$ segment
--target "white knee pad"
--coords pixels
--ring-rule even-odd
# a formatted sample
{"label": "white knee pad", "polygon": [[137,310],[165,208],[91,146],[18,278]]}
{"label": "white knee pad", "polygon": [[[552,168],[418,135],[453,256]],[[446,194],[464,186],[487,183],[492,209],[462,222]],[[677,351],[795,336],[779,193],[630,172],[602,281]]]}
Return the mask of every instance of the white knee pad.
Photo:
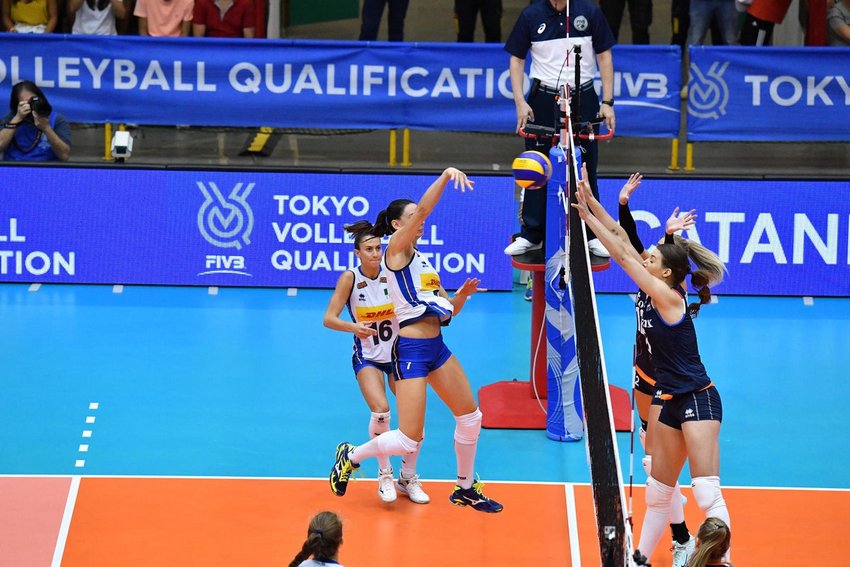
{"label": "white knee pad", "polygon": [[415,441],[407,436],[402,431],[395,429],[380,435],[377,439],[381,450],[380,453],[384,455],[391,455],[408,454],[413,453],[419,448],[420,442]]}
{"label": "white knee pad", "polygon": [[454,434],[454,440],[458,443],[465,445],[473,445],[477,443],[480,433],[482,418],[482,414],[478,408],[474,412],[459,416],[455,416],[456,422],[456,428]]}
{"label": "white knee pad", "polygon": [[391,413],[389,412],[371,412],[371,416],[369,426],[369,432],[371,437],[375,437],[389,430],[391,421]]}
{"label": "white knee pad", "polygon": [[651,455],[647,455],[643,457],[642,462],[643,467],[647,475],[647,477],[651,477],[652,463],[652,459]]}
{"label": "white knee pad", "polygon": [[694,497],[699,508],[704,511],[707,517],[720,517],[724,520],[723,515],[717,516],[716,512],[721,509],[725,510],[726,506],[720,487],[720,480],[718,476],[693,477],[691,485]]}
{"label": "white knee pad", "polygon": [[674,490],[674,487],[668,486],[658,481],[651,476],[647,479],[646,498],[646,502],[647,508],[657,510],[665,510],[665,519],[667,515],[666,510],[669,508]]}

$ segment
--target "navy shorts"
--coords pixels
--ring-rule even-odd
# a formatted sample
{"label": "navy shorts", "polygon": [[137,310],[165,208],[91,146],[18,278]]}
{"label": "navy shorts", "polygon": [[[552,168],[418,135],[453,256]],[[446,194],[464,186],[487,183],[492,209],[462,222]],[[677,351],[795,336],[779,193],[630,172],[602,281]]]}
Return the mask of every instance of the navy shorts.
{"label": "navy shorts", "polygon": [[355,376],[365,367],[370,366],[376,368],[385,374],[392,376],[393,372],[392,364],[389,362],[383,363],[364,359],[354,355],[352,358],[352,364]]}
{"label": "navy shorts", "polygon": [[720,395],[713,385],[703,390],[686,394],[675,395],[669,399],[665,400],[659,417],[659,421],[675,429],[681,429],[682,423],[692,421],[722,421],[722,405]]}
{"label": "navy shorts", "polygon": [[396,380],[427,377],[429,373],[440,368],[452,355],[451,351],[445,345],[441,335],[433,338],[425,339],[410,338],[399,336],[396,341],[393,348],[393,361],[392,365]]}

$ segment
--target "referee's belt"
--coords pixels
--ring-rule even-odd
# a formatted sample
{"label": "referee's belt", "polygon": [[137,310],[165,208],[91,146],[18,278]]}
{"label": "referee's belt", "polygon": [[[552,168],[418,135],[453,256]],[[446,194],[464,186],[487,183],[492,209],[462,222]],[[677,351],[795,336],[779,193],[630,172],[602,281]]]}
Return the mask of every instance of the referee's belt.
{"label": "referee's belt", "polygon": [[[532,91],[537,92],[541,92],[545,94],[554,96],[560,94],[559,89],[547,86],[537,79],[533,79],[532,86]],[[579,87],[582,92],[594,90],[594,85],[592,80],[588,80]]]}

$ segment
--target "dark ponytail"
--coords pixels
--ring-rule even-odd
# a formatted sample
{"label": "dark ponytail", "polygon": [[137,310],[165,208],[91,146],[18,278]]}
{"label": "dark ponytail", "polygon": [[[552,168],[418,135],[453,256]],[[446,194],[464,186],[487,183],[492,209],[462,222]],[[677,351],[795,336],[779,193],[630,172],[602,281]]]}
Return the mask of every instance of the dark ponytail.
{"label": "dark ponytail", "polygon": [[396,199],[389,204],[387,208],[379,213],[374,226],[373,232],[377,235],[382,237],[387,235],[391,235],[396,231],[392,225],[392,221],[397,220],[402,216],[404,210],[408,204],[416,204],[408,199]]}
{"label": "dark ponytail", "polygon": [[380,238],[382,235],[376,233],[375,228],[368,220],[361,220],[345,226],[344,230],[354,236],[354,248],[359,249],[361,242],[370,238],[376,237]]}
{"label": "dark ponytail", "polygon": [[325,511],[318,514],[312,518],[308,528],[307,538],[304,543],[301,550],[290,563],[288,567],[298,567],[300,563],[312,556],[317,561],[327,562],[335,558],[342,543],[342,523],[339,517],[333,512]]}

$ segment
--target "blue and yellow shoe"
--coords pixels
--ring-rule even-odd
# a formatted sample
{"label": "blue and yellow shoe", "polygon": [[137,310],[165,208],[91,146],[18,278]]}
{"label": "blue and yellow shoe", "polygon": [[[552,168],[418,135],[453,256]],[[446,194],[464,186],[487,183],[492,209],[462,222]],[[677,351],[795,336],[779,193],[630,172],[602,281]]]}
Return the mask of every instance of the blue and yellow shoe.
{"label": "blue and yellow shoe", "polygon": [[360,466],[352,462],[349,456],[350,451],[354,449],[354,445],[347,442],[342,442],[337,446],[335,462],[329,476],[330,487],[333,493],[338,496],[344,496],[346,492],[349,477],[353,471]]}
{"label": "blue and yellow shoe", "polygon": [[503,511],[503,505],[487,497],[483,493],[484,484],[479,481],[475,481],[471,488],[465,489],[457,485],[455,486],[454,490],[449,499],[452,504],[459,506],[471,506],[474,510],[490,513],[497,513]]}

